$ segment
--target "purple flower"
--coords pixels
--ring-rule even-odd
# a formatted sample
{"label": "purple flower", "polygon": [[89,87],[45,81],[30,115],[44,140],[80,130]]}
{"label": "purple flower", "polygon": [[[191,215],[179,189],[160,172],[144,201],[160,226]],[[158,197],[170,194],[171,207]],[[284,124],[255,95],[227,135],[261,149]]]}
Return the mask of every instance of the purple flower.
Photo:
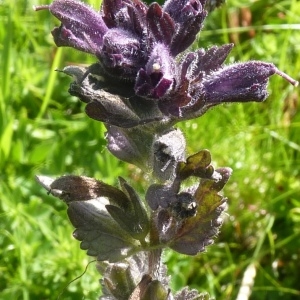
{"label": "purple flower", "polygon": [[[275,74],[282,76],[296,86],[297,82],[278,70],[273,64],[256,61],[235,64],[227,66],[223,65],[233,45],[214,46],[206,50],[202,49],[182,55],[185,50],[192,44],[203,25],[204,20],[207,15],[206,6],[209,10],[212,2],[204,0],[169,0],[161,7],[158,3],[153,3],[148,6],[139,0],[104,0],[99,13],[81,2],[73,0],[57,0],[49,5],[36,6],[35,10],[48,9],[57,18],[61,21],[61,25],[52,31],[55,43],[59,46],[67,46],[93,54],[99,59],[97,75],[110,82],[110,90],[105,90],[110,93],[117,94],[118,87],[123,86],[125,81],[131,96],[124,102],[130,102],[129,107],[136,113],[144,101],[149,101],[153,107],[152,111],[160,111],[159,117],[148,115],[145,119],[144,114],[138,116],[140,122],[130,122],[128,118],[125,123],[134,126],[154,121],[175,122],[200,116],[213,106],[226,102],[233,102],[264,101],[268,95],[267,90],[267,85],[269,77]],[[114,103],[111,104],[111,111],[105,111],[106,118],[102,117],[103,113],[96,114],[90,111],[89,116],[109,124],[123,126],[117,123],[114,117],[112,123],[107,117],[110,113],[114,115]],[[87,94],[76,93],[81,99],[98,107],[97,112],[102,107],[101,100],[91,96],[87,100]],[[78,81],[84,88],[84,76]],[[97,88],[106,89],[100,83]],[[86,76],[92,73],[88,70]],[[134,104],[130,99],[134,98]]]}
{"label": "purple flower", "polygon": [[101,50],[103,42],[103,36],[108,30],[100,14],[96,12],[82,2],[70,0],[59,0],[52,3],[53,4],[34,7],[37,10],[44,9],[48,9],[55,17],[61,21],[61,26],[53,30],[52,33],[57,46],[66,46],[97,55]]}

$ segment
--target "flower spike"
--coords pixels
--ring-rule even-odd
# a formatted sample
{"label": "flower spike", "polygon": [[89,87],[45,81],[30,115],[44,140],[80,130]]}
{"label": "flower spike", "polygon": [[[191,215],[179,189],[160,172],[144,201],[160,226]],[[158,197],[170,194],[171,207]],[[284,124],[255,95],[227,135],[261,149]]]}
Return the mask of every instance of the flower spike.
{"label": "flower spike", "polygon": [[[212,107],[223,103],[234,102],[264,101],[268,95],[267,87],[270,76],[277,74],[296,87],[298,83],[271,63],[252,61],[225,65],[225,61],[234,45],[229,44],[191,51],[187,51],[201,29],[208,12],[221,5],[226,0],[167,0],[163,6],[153,3],[148,6],[139,0],[103,0],[99,13],[78,0],[54,0],[53,4],[36,6],[34,10],[49,10],[62,24],[51,32],[57,46],[71,47],[94,55],[97,61],[89,67],[76,66],[66,67],[60,71],[74,78],[68,93],[81,99],[86,105],[85,112],[90,118],[104,123],[106,130],[107,150],[121,161],[132,164],[141,169],[148,185],[137,191],[125,179],[118,177],[119,188],[111,186],[99,180],[83,176],[65,175],[54,180],[45,176],[38,176],[37,180],[48,192],[66,202],[69,219],[75,228],[73,236],[81,242],[81,249],[86,250],[88,255],[97,257],[98,268],[102,276],[101,282],[103,294],[100,299],[119,299],[210,300],[207,294],[200,295],[194,290],[183,289],[173,296],[170,289],[166,268],[161,262],[162,249],[169,248],[186,255],[197,255],[213,243],[220,230],[227,201],[221,191],[230,178],[232,171],[229,167],[213,168],[210,151],[203,150],[186,157],[187,147],[184,134],[173,126],[178,122],[199,117]],[[145,191],[143,198],[140,194],[141,190]]]}

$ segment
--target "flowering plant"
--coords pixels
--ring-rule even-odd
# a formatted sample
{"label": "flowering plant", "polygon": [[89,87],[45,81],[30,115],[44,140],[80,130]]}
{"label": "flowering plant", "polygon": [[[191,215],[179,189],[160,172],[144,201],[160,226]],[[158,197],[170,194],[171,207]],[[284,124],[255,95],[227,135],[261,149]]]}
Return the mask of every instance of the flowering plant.
{"label": "flowering plant", "polygon": [[257,61],[223,65],[234,44],[214,46],[206,50],[202,48],[192,52],[187,51],[201,29],[208,12],[223,2],[200,0],[168,0],[162,7],[155,2],[148,6],[139,0],[104,0],[99,12],[76,0],[55,0],[51,5],[35,6],[36,10],[48,9],[62,24],[51,32],[56,45],[74,48],[94,55],[98,61],[87,68],[74,66],[64,67],[63,72],[73,77],[74,81],[70,86],[69,93],[76,96],[86,103],[86,113],[90,118],[103,122],[107,129],[107,149],[119,159],[135,165],[148,174],[149,185],[145,194],[142,198],[125,179],[119,178],[119,189],[96,179],[82,176],[66,175],[54,180],[44,176],[37,176],[38,180],[50,193],[66,202],[70,221],[75,227],[74,237],[81,241],[81,247],[89,255],[97,257],[99,270],[103,277],[101,281],[103,295],[101,299],[206,299],[208,295],[184,288],[173,296],[170,290],[165,266],[161,264],[162,249],[169,248],[186,255],[196,255],[213,242],[222,224],[222,214],[226,206],[226,198],[220,193],[232,173],[228,167],[215,169],[211,164],[211,155],[207,149],[186,157],[186,143],[182,132],[174,127],[176,123],[201,116],[211,107],[227,102],[263,102],[268,95],[267,86],[269,77],[277,73],[295,86],[296,81],[276,68],[273,64]]}

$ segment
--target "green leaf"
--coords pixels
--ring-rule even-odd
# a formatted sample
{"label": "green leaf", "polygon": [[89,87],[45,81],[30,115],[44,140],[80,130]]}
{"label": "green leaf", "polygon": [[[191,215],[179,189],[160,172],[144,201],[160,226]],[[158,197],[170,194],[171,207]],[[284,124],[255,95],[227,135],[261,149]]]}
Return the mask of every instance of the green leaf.
{"label": "green leaf", "polygon": [[168,298],[168,290],[166,290],[166,289],[159,280],[152,280],[147,286],[140,299],[143,300],[151,300],[155,299],[160,300],[170,299],[172,298]]}
{"label": "green leaf", "polygon": [[4,156],[4,158],[7,158],[9,155],[11,150],[11,146],[13,134],[13,129],[14,119],[12,118],[3,131],[0,141],[0,144],[2,152]]}
{"label": "green leaf", "polygon": [[170,245],[171,248],[183,254],[194,255],[205,250],[205,247],[213,243],[213,238],[217,235],[222,224],[222,218],[219,218],[226,207],[226,199],[218,193],[221,186],[223,187],[228,180],[231,174],[231,169],[227,168],[221,168],[218,172],[221,178],[217,181],[211,180],[202,180],[197,189],[194,196],[194,199],[197,204],[197,211],[195,216],[185,219],[180,226],[177,227],[176,233]]}
{"label": "green leaf", "polygon": [[203,150],[187,158],[186,163],[182,162],[179,164],[178,173],[179,176],[181,180],[185,180],[187,178],[191,176],[194,176],[202,178],[210,178],[214,172],[214,169],[211,164],[211,156],[209,151],[207,150]]}
{"label": "green leaf", "polygon": [[[134,289],[136,285],[130,269],[130,265],[127,262],[118,264],[117,263],[109,265],[106,269],[102,281],[101,281],[103,293],[105,296],[106,294],[113,295],[117,299],[122,299],[127,300]],[[108,299],[104,296],[99,299]]]}
{"label": "green leaf", "polygon": [[136,244],[134,239],[113,220],[106,210],[105,205],[101,199],[93,199],[95,200],[79,201],[74,201],[69,204],[68,213],[69,218],[76,230],[74,232],[74,237],[82,242],[81,245],[81,249],[86,250],[88,255],[95,256],[101,261],[107,260],[111,262],[116,262],[121,260],[128,256],[137,249],[139,245]]}
{"label": "green leaf", "polygon": [[149,226],[149,221],[147,213],[145,208],[140,198],[134,189],[129,185],[125,182],[123,184],[123,188],[125,189],[127,193],[126,193],[130,200],[132,204],[133,208],[133,216],[135,220],[136,224],[134,227],[139,231],[141,236],[145,237],[148,234],[150,225]]}
{"label": "green leaf", "polygon": [[112,217],[120,226],[122,228],[128,232],[134,239],[143,239],[145,236],[143,229],[137,222],[137,221],[132,214],[129,214],[124,211],[118,207],[111,205],[106,205],[106,208],[108,212]]}

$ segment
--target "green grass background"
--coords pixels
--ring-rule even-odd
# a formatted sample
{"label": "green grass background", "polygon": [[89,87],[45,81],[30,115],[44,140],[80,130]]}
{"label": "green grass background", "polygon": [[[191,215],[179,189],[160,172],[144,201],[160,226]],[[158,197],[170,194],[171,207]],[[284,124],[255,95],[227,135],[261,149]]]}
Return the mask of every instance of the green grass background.
{"label": "green grass background", "polygon": [[[70,174],[92,176],[114,185],[118,175],[128,178],[136,186],[144,180],[139,171],[118,161],[106,150],[103,125],[87,118],[84,113],[84,105],[77,99],[68,95],[68,85],[72,79],[53,70],[72,64],[89,64],[95,61],[94,57],[67,48],[59,49],[54,45],[50,32],[57,22],[47,11],[33,12],[32,5],[45,4],[49,0],[1,0],[0,5],[0,229],[0,299],[57,299],[61,293],[61,299],[96,299],[99,295],[99,277],[92,262],[80,279],[70,282],[84,272],[86,266],[91,259],[79,247],[79,242],[72,238],[73,229],[67,218],[65,205],[45,192],[33,179],[36,174],[55,176]],[[211,150],[215,167],[226,166],[233,168],[234,172],[224,192],[229,199],[229,207],[221,233],[213,246],[208,247],[206,252],[194,257],[180,256],[169,250],[164,256],[173,277],[172,286],[176,291],[186,284],[219,299],[236,299],[244,272],[250,264],[255,263],[257,272],[250,299],[256,300],[269,299],[300,299],[300,131],[299,88],[294,88],[278,76],[273,76],[269,85],[270,97],[263,103],[222,105],[213,109],[201,118],[179,125],[186,135],[190,154],[204,148]],[[214,12],[208,17],[197,45],[203,47],[234,41],[236,46],[227,62],[242,61],[256,59],[275,63],[280,69],[295,78],[300,80],[300,2],[295,0],[279,1],[275,0],[253,1],[228,0],[226,6]],[[245,25],[245,12],[252,13],[252,21]],[[100,0],[88,0],[95,7],[99,7]]]}

